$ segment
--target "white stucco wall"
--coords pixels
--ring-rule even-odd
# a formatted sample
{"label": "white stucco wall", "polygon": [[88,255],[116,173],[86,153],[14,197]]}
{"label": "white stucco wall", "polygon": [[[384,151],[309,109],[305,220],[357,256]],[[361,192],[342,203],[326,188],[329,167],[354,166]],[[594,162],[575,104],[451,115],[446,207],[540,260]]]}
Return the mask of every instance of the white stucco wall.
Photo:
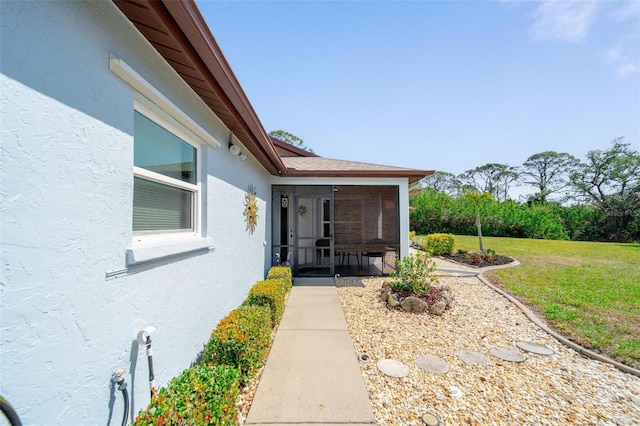
{"label": "white stucco wall", "polygon": [[[111,2],[45,2],[4,1],[0,3],[2,48],[0,62],[1,194],[1,318],[0,394],[15,407],[24,424],[121,424],[122,400],[110,385],[111,374],[126,367],[133,415],[149,403],[145,350],[134,343],[136,332],[150,324],[158,328],[153,337],[156,384],[163,385],[193,362],[220,318],[239,305],[254,282],[262,278],[269,263],[267,249],[270,245],[270,176],[251,158],[244,161],[230,155],[226,147],[229,132],[128,22]],[[121,58],[221,143],[223,148],[203,147],[204,237],[212,238],[214,250],[155,264],[148,268],[126,270],[125,253],[132,241],[133,141],[133,89],[108,69],[110,57]],[[245,192],[249,184],[256,186],[259,205],[259,224],[253,236],[246,231],[243,213]]]}

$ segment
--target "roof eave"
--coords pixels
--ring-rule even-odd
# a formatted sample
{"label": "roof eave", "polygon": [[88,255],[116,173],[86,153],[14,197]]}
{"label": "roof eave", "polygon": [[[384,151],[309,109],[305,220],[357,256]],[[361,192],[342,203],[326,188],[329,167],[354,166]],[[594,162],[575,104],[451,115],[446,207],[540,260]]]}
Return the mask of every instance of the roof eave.
{"label": "roof eave", "polygon": [[413,170],[368,171],[347,171],[325,170],[319,170],[309,171],[292,169],[290,168],[284,177],[312,177],[335,178],[407,178],[410,184],[416,182],[425,177],[430,176],[435,171]]}
{"label": "roof eave", "polygon": [[[165,28],[163,28],[180,46],[193,63],[207,79],[209,85],[208,89],[219,96],[219,100],[224,106],[224,116],[218,115],[214,107],[210,106],[213,113],[219,116],[224,123],[268,172],[275,175],[285,174],[287,169],[268,136],[216,41],[210,31],[197,6],[193,0],[174,1],[170,0],[139,0],[134,3],[146,5],[148,9]],[[137,26],[140,15],[129,15],[127,7],[131,3],[124,0],[112,0],[155,48],[154,41],[146,35],[144,25]],[[184,80],[206,104],[211,104],[199,94],[199,88],[186,79]],[[173,62],[156,48],[169,64],[175,69]],[[176,69],[179,75],[181,70]]]}

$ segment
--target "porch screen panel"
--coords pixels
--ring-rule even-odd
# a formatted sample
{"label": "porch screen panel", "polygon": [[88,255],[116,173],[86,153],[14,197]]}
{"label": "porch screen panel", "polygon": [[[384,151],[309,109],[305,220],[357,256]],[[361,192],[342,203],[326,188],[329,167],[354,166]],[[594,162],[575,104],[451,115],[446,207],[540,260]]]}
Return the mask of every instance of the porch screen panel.
{"label": "porch screen panel", "polygon": [[373,240],[382,240],[388,246],[399,246],[398,201],[398,186],[337,186],[334,195],[334,240],[336,244],[351,245],[367,244]]}

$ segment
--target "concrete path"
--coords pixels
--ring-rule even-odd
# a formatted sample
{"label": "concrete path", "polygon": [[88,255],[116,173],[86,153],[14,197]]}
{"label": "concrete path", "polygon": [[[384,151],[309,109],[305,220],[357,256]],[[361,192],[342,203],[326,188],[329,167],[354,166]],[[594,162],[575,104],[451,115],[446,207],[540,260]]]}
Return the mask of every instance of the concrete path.
{"label": "concrete path", "polygon": [[336,289],[331,278],[296,278],[281,322],[276,335],[245,424],[250,425],[369,425],[375,423],[372,409]]}

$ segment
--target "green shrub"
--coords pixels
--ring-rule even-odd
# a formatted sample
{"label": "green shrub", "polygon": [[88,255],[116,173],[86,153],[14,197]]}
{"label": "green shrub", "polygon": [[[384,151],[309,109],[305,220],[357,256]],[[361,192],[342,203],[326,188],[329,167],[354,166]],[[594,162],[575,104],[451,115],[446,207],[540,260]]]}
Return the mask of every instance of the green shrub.
{"label": "green shrub", "polygon": [[286,291],[283,285],[283,280],[275,279],[270,279],[257,282],[250,290],[244,304],[248,305],[265,306],[271,310],[271,317],[272,325],[274,326],[279,323],[283,313],[285,305],[285,301]]}
{"label": "green shrub", "polygon": [[291,289],[293,281],[291,268],[284,266],[273,266],[269,271],[267,275],[267,279],[278,279],[283,281],[285,292]]}
{"label": "green shrub", "polygon": [[423,295],[426,293],[432,283],[439,283],[438,277],[434,274],[435,268],[435,262],[429,258],[426,254],[418,252],[417,254],[404,257],[396,262],[396,270],[392,275],[394,281],[392,285],[396,290],[403,291],[411,291]]}
{"label": "green shrub", "polygon": [[415,239],[416,233],[415,231],[410,231],[409,233],[409,237],[410,241],[413,241]]}
{"label": "green shrub", "polygon": [[240,373],[236,368],[225,366],[215,366],[197,365],[186,370],[179,376],[171,380],[166,388],[161,388],[151,401],[147,409],[139,413],[134,423],[138,426],[167,425],[233,425],[237,423],[238,411],[236,404],[239,392],[239,383]]}
{"label": "green shrub", "polygon": [[434,256],[443,255],[447,255],[452,254],[455,243],[455,237],[451,234],[447,234],[438,233],[427,235],[425,239],[425,248],[427,252]]}
{"label": "green shrub", "polygon": [[272,323],[271,318],[271,311],[268,307],[246,305],[232,311],[222,319],[212,334],[203,354],[203,362],[209,364],[224,364],[239,368],[243,382],[250,378],[263,365],[271,340]]}

